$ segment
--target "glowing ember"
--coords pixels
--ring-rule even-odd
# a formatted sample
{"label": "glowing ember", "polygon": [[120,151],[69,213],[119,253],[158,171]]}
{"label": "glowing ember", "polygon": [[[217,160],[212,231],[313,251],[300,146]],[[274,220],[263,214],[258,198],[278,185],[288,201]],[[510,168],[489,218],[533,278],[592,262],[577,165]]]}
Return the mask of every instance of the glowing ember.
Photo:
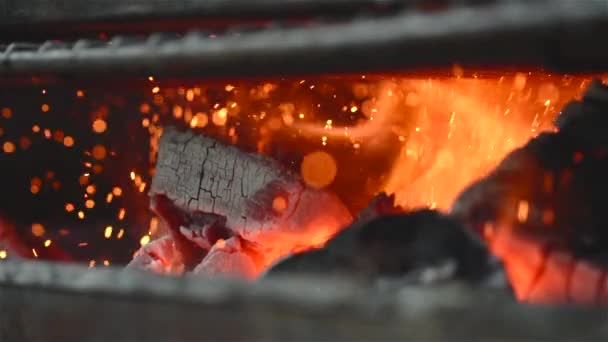
{"label": "glowing ember", "polygon": [[8,256],[8,254],[6,250],[0,250],[0,259],[6,259]]}
{"label": "glowing ember", "polygon": [[150,236],[148,235],[144,235],[140,240],[140,245],[143,246],[149,243],[150,241]]}
{"label": "glowing ember", "polygon": [[113,228],[112,226],[107,226],[104,231],[104,237],[107,239],[111,238],[112,234]]}

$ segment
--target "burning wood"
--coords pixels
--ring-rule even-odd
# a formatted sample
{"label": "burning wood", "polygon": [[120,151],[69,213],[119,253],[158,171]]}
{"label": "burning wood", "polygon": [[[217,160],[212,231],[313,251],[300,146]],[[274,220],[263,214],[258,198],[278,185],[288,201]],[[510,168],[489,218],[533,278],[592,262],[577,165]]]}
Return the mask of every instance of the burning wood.
{"label": "burning wood", "polygon": [[606,303],[608,296],[605,271],[608,241],[605,197],[608,192],[606,177],[608,173],[608,140],[605,133],[608,126],[608,88],[597,80],[588,89],[582,102],[574,102],[565,107],[557,122],[558,132],[542,134],[506,157],[494,171],[465,190],[454,203],[452,212],[486,239],[492,251],[503,260],[518,299],[525,301],[547,303],[580,302],[593,304]]}
{"label": "burning wood", "polygon": [[391,205],[393,198],[380,194],[363,213],[356,222],[330,240],[324,248],[305,252],[295,255],[277,264],[269,271],[269,275],[299,272],[307,274],[338,275],[358,278],[374,283],[386,280],[390,281],[399,280],[398,284],[411,283],[418,284],[457,279],[469,281],[476,284],[491,282],[501,272],[501,268],[481,243],[471,235],[456,221],[436,211],[424,210],[407,213]]}
{"label": "burning wood", "polygon": [[[131,266],[153,269],[175,262],[173,248],[177,251],[184,269],[206,274],[217,273],[254,276],[277,259],[289,253],[321,244],[352,220],[350,214],[338,197],[331,192],[306,186],[299,176],[288,171],[276,162],[259,155],[247,154],[208,137],[166,129],[161,139],[157,167],[150,193],[153,208],[165,222],[171,231],[171,237],[155,242],[139,251]],[[175,267],[160,267],[166,272]]]}

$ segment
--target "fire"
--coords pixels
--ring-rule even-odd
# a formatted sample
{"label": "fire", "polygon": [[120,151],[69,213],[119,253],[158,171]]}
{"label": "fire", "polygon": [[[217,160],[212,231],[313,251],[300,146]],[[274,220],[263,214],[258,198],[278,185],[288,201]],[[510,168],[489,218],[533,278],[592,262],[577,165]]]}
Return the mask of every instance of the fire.
{"label": "fire", "polygon": [[[51,127],[46,120],[50,113],[60,112],[55,102],[50,101],[51,91],[39,100],[35,111],[38,116],[28,123],[23,137],[9,137],[9,125],[0,127],[2,157],[18,156],[41,142],[58,145],[72,153],[82,152],[80,177],[55,183],[51,179],[23,185],[23,189],[40,198],[47,192],[69,187],[71,181],[82,191],[77,196],[64,198],[58,203],[57,210],[84,224],[99,220],[99,212],[108,213],[96,226],[95,237],[88,242],[70,242],[79,248],[120,239],[134,247],[147,244],[163,231],[143,206],[135,208],[131,202],[145,203],[154,169],[159,140],[165,125],[176,125],[279,158],[281,153],[296,157],[283,162],[299,173],[310,187],[334,189],[346,201],[368,197],[379,190],[395,194],[397,203],[408,208],[428,207],[446,210],[459,192],[474,180],[486,174],[508,153],[540,133],[552,128],[551,123],[565,103],[578,96],[591,79],[586,76],[557,75],[539,71],[522,73],[507,72],[475,74],[456,67],[453,73],[374,76],[319,77],[308,79],[249,81],[179,85],[164,82],[161,77],[149,76],[132,111],[137,113],[133,136],[147,137],[145,152],[130,159],[120,154],[121,146],[108,142],[117,131],[114,109],[103,108],[92,110],[83,132],[65,127]],[[314,231],[302,238],[300,246],[263,258],[271,261],[293,252],[321,246],[336,232],[321,223]],[[52,224],[32,224],[32,234],[44,244],[43,236],[54,236]],[[72,95],[80,105],[94,99],[97,89],[74,89]],[[377,164],[377,179],[349,178],[371,164]],[[517,203],[517,217],[521,222],[534,215],[524,199]],[[118,264],[104,255],[88,255],[82,260],[96,264]],[[272,200],[272,210],[280,212],[289,206],[285,197],[278,196]],[[2,108],[2,120],[14,120],[20,109]],[[543,223],[549,224],[555,220],[555,213],[545,209],[541,214]],[[122,158],[127,159],[116,174],[107,171]],[[514,266],[510,272],[514,278],[523,277],[523,271]],[[495,236],[497,230],[490,226],[484,228],[484,235]],[[575,153],[572,160],[580,162],[586,157],[581,153]],[[554,180],[548,177],[544,185],[550,189]],[[113,178],[110,184],[103,184],[104,178]],[[66,242],[53,241],[52,248]],[[288,150],[276,153],[277,146]],[[291,139],[286,144],[281,139],[287,136]]]}

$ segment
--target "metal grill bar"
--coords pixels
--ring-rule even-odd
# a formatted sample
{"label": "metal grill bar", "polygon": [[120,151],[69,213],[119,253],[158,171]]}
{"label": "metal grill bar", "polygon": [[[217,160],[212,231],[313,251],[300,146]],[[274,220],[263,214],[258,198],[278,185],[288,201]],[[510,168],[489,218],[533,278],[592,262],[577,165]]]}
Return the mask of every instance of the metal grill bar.
{"label": "metal grill bar", "polygon": [[383,11],[392,10],[421,1],[415,0],[259,0],[254,1],[246,0],[85,0],[31,0],[27,1],[15,0],[5,0],[0,3],[0,27],[18,24],[34,24],[54,22],[62,23],[103,20],[133,20],[155,18],[178,17],[219,18],[230,18],[234,19],[256,17],[270,18],[309,15],[336,15],[343,16],[362,11]]}
{"label": "metal grill bar", "polygon": [[398,290],[379,292],[358,287],[351,282],[315,278],[265,279],[256,284],[248,284],[190,277],[168,278],[135,272],[122,272],[111,268],[100,270],[38,262],[5,262],[0,267],[0,341],[50,341],[219,340],[243,341],[262,340],[495,340],[569,340],[602,341],[608,337],[604,310],[585,310],[566,308],[532,307],[517,304],[502,292],[451,284],[441,286],[407,287]]}
{"label": "metal grill bar", "polygon": [[216,37],[196,32],[174,39],[158,34],[152,35],[143,40],[118,37],[110,42],[78,41],[72,44],[60,43],[46,43],[39,46],[16,44],[8,45],[0,54],[0,75],[46,74],[98,76],[129,75],[234,76],[260,76],[309,73],[388,71],[425,67],[448,66],[456,62],[465,65],[534,65],[573,71],[588,71],[605,70],[608,66],[608,44],[598,44],[597,38],[608,34],[608,6],[605,1],[590,0],[583,3],[566,0],[552,1],[498,3],[491,6],[454,9],[434,14],[406,13],[383,19],[358,20],[347,23],[319,25],[314,27],[272,28],[249,32],[232,32]]}

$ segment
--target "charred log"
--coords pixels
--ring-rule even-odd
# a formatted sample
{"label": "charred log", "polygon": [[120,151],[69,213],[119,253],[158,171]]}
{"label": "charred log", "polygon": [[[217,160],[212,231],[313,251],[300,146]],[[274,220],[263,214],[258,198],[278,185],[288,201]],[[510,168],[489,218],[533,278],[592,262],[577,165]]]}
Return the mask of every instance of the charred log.
{"label": "charred log", "polygon": [[[175,247],[183,256],[186,269],[196,266],[197,271],[216,270],[208,265],[210,258],[227,265],[239,265],[245,267],[241,271],[246,274],[256,273],[281,256],[293,251],[324,241],[351,221],[351,215],[337,196],[331,192],[308,187],[298,175],[286,169],[276,162],[263,156],[243,152],[234,147],[225,145],[213,139],[190,132],[180,133],[172,129],[166,129],[160,143],[158,161],[150,193],[153,198],[153,208],[169,226]],[[197,267],[197,253],[200,249],[209,253]],[[255,271],[251,271],[251,264],[255,265]],[[170,250],[162,253],[169,255]],[[146,253],[139,253],[144,258]],[[134,261],[133,265],[142,263]]]}

